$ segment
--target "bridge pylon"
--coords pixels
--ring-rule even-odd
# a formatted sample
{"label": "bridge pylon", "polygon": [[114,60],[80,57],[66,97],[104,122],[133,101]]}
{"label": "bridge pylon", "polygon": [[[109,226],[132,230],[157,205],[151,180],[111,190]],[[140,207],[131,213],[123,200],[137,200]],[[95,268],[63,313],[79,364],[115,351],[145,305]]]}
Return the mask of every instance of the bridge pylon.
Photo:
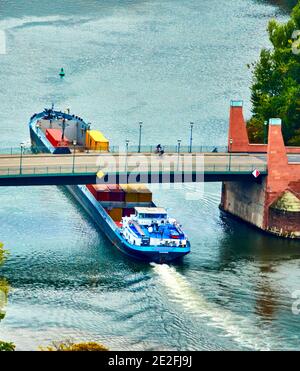
{"label": "bridge pylon", "polygon": [[225,211],[263,230],[280,236],[292,238],[300,238],[300,163],[289,163],[288,153],[300,154],[300,148],[295,147],[293,148],[285,146],[282,132],[282,123],[281,119],[277,118],[270,119],[269,124],[268,144],[250,144],[243,112],[243,105],[242,101],[232,101],[230,111],[228,144],[230,152],[235,152],[262,153],[266,153],[267,157],[267,166],[268,174],[260,183],[240,182],[223,182],[222,193],[222,198],[220,208]]}

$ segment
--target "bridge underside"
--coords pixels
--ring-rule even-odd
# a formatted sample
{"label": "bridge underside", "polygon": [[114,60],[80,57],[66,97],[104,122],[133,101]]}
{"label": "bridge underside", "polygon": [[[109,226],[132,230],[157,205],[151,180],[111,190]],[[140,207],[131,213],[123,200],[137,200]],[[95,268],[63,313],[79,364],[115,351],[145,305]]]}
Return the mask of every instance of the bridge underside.
{"label": "bridge underside", "polygon": [[163,173],[133,174],[135,173],[125,174],[112,174],[106,175],[101,178],[94,174],[59,174],[39,175],[31,176],[21,175],[4,177],[0,177],[0,186],[40,186],[63,185],[90,184],[103,184],[101,183],[112,184],[141,183],[151,184],[184,183],[211,182],[221,182],[226,181],[260,183],[266,174],[267,173],[263,173],[257,179],[249,172],[242,173],[242,172],[219,172],[192,173],[176,173]]}

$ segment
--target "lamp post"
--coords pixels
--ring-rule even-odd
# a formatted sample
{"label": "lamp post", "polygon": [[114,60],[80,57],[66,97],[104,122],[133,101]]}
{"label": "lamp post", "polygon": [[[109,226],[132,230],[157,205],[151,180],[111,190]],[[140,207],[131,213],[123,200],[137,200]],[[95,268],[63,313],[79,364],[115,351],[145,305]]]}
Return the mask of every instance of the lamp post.
{"label": "lamp post", "polygon": [[192,149],[193,137],[193,130],[194,124],[192,121],[190,124],[190,145],[189,152],[192,153]]}
{"label": "lamp post", "polygon": [[129,144],[129,140],[126,140],[126,155],[125,166],[126,182],[127,184],[128,182],[128,173],[127,175],[128,169],[128,156]]}
{"label": "lamp post", "polygon": [[23,156],[23,152],[25,145],[23,142],[21,143],[20,144],[20,176],[22,173],[22,168]]}
{"label": "lamp post", "polygon": [[267,144],[268,130],[268,121],[265,121],[264,124],[264,144]]}
{"label": "lamp post", "polygon": [[74,175],[75,169],[75,163],[76,149],[77,141],[75,140],[73,140],[73,164],[72,171]]}
{"label": "lamp post", "polygon": [[229,157],[229,171],[231,171],[231,165],[232,157],[231,148],[233,143],[233,139],[231,137],[230,142]]}
{"label": "lamp post", "polygon": [[177,171],[179,170],[180,153],[181,145],[181,139],[179,139],[177,140],[178,144],[177,148],[178,156]]}
{"label": "lamp post", "polygon": [[141,151],[142,134],[142,130],[143,122],[139,122],[139,140],[138,153],[142,152]]}

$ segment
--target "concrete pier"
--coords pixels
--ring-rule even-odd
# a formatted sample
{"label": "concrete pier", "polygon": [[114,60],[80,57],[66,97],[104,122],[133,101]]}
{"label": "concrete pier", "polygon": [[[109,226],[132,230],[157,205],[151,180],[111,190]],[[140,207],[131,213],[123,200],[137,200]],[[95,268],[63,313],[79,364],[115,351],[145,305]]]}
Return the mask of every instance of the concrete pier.
{"label": "concrete pier", "polygon": [[296,147],[285,147],[281,127],[282,123],[280,119],[270,119],[269,126],[268,144],[250,144],[248,137],[246,125],[243,114],[242,102],[232,102],[230,110],[229,135],[228,142],[230,152],[254,152],[267,154],[267,166],[268,174],[261,183],[237,182],[223,182],[222,192],[221,209],[263,230],[283,237],[292,238],[300,238],[300,163],[289,163],[287,153],[300,154],[300,148]]}

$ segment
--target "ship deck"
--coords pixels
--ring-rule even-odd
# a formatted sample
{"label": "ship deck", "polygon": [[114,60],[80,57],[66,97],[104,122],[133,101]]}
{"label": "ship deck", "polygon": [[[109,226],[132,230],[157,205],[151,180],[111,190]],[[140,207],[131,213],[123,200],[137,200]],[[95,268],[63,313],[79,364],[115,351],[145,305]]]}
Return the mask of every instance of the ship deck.
{"label": "ship deck", "polygon": [[[151,233],[148,228],[148,227],[140,225],[139,226],[140,230],[141,228],[142,233],[141,234],[137,227],[133,224],[130,224],[130,229],[140,238],[145,236],[150,238],[161,239],[183,239],[184,235],[177,230],[176,226],[175,226],[171,224],[164,224],[163,226],[159,226],[157,230],[153,230]],[[144,236],[142,235],[143,232]]]}

